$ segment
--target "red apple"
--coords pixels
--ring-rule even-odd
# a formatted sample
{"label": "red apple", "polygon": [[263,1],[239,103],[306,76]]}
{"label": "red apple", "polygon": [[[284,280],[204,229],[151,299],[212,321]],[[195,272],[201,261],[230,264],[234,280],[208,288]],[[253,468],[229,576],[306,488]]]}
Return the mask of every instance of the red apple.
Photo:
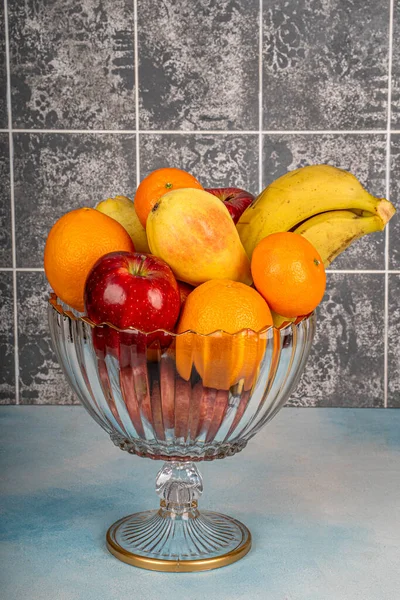
{"label": "red apple", "polygon": [[100,258],[89,273],[85,286],[85,306],[88,317],[96,324],[107,322],[121,329],[133,328],[145,332],[152,332],[158,329],[172,330],[178,318],[180,307],[180,295],[177,282],[170,267],[161,259],[148,254],[124,252],[120,251],[107,254]]}
{"label": "red apple", "polygon": [[184,282],[178,281],[178,285],[180,296],[181,306],[182,308],[188,296],[194,289],[194,287]]}
{"label": "red apple", "polygon": [[230,214],[235,224],[239,221],[240,217],[247,207],[251,204],[255,197],[251,193],[239,188],[230,187],[228,188],[206,188],[206,191],[212,194],[218,198],[224,203]]}

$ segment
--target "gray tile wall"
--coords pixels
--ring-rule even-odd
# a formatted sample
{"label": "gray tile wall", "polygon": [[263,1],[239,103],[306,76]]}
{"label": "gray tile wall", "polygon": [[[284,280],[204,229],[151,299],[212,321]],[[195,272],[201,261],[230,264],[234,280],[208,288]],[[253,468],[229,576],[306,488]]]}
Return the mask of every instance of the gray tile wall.
{"label": "gray tile wall", "polygon": [[[0,402],[28,404],[72,403],[76,401],[64,381],[50,346],[46,317],[47,286],[42,267],[42,252],[49,227],[63,212],[119,193],[132,196],[139,179],[155,168],[170,165],[188,169],[207,186],[237,185],[256,192],[287,170],[315,162],[327,162],[353,171],[374,194],[389,197],[396,205],[400,192],[400,0],[381,0],[241,0],[51,0],[7,0],[0,7]],[[400,240],[399,218],[392,219],[389,235],[376,234],[359,242],[336,261],[329,273],[326,295],[321,306],[315,346],[299,387],[289,404],[305,406],[400,406]]]}

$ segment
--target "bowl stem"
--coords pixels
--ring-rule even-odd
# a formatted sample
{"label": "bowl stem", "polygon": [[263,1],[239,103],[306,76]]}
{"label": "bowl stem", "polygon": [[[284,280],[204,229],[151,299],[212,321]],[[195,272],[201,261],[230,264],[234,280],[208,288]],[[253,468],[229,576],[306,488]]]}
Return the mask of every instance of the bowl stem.
{"label": "bowl stem", "polygon": [[164,464],[156,478],[156,491],[160,499],[160,510],[147,511],[128,516],[113,524],[107,534],[107,546],[111,553],[124,562],[146,569],[164,571],[204,571],[224,566],[240,559],[249,551],[251,544],[251,536],[249,531],[242,523],[225,515],[208,511],[198,511],[197,504],[203,490],[202,478],[195,464],[191,462],[179,462],[171,461]]}
{"label": "bowl stem", "polygon": [[202,494],[203,490],[203,484],[202,477],[196,465],[192,462],[165,462],[163,466],[158,473],[156,479],[156,492],[161,500],[160,505],[162,513],[170,513],[171,518],[175,518],[179,516],[183,518],[190,518],[198,515],[197,506],[198,500]]}

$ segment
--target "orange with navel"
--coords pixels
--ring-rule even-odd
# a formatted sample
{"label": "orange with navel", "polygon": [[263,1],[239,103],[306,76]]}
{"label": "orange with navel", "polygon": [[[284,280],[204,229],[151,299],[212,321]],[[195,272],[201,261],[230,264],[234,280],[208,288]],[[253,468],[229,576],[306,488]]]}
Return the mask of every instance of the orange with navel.
{"label": "orange with navel", "polygon": [[257,291],[244,284],[229,280],[211,280],[194,289],[188,297],[184,306],[176,331],[180,334],[176,339],[176,361],[179,374],[188,381],[194,365],[202,379],[203,386],[222,390],[226,390],[243,380],[244,390],[250,389],[255,380],[260,362],[264,354],[266,345],[266,335],[257,333],[272,325],[272,317],[268,305]]}

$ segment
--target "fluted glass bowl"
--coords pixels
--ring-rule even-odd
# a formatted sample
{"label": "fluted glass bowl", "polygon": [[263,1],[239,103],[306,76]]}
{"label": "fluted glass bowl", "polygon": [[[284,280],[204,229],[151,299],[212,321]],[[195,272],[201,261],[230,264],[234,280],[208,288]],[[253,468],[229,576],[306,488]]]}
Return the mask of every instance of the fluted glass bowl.
{"label": "fluted glass bowl", "polygon": [[110,528],[107,535],[107,546],[114,555],[128,563],[154,570],[181,571],[206,570],[234,562],[246,554],[251,544],[250,532],[244,525],[230,517],[197,509],[197,501],[202,492],[202,480],[195,462],[231,456],[243,449],[247,443],[284,405],[299,379],[310,351],[315,329],[315,314],[278,330],[272,327],[258,333],[246,329],[234,334],[218,331],[206,336],[189,331],[178,335],[163,331],[146,334],[132,329],[121,331],[108,324],[95,325],[87,318],[76,313],[60,302],[53,293],[50,299],[48,312],[51,335],[56,354],[69,383],[88,412],[121,449],[140,456],[166,461],[157,476],[156,490],[161,499],[160,509],[131,515],[122,519]]}

